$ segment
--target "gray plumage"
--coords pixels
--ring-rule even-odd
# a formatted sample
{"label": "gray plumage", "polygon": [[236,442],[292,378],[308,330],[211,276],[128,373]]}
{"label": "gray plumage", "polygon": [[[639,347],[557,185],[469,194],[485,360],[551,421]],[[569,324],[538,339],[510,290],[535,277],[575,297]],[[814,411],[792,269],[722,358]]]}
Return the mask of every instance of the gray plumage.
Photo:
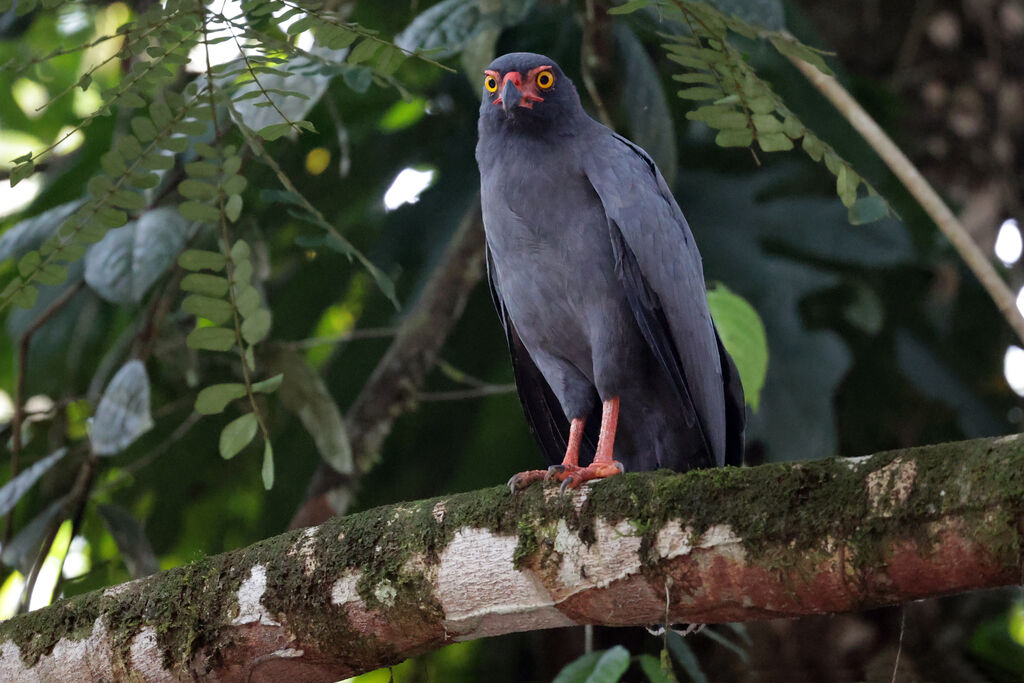
{"label": "gray plumage", "polygon": [[[602,401],[617,396],[622,400],[614,455],[629,471],[667,467],[679,470],[740,463],[744,423],[743,393],[735,367],[721,344],[708,311],[701,258],[684,217],[654,162],[642,149],[587,116],[572,83],[550,58],[530,53],[512,53],[496,59],[488,69],[502,79],[493,93],[485,85],[479,120],[477,149],[490,285],[511,351],[518,391],[529,422],[548,460],[559,463],[565,450],[569,419],[587,418],[582,464],[592,457]],[[543,90],[528,75],[549,64],[554,83]],[[518,86],[504,76],[514,72]]]}

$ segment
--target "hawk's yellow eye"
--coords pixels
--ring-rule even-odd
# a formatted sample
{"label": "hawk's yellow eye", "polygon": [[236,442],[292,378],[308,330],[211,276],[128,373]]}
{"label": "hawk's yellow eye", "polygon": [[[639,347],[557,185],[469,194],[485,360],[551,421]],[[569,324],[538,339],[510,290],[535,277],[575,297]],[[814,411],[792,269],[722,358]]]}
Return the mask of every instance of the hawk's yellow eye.
{"label": "hawk's yellow eye", "polygon": [[496,79],[492,76],[486,76],[484,84],[487,91],[492,93],[497,91],[498,85]]}
{"label": "hawk's yellow eye", "polygon": [[553,86],[554,80],[553,74],[549,71],[545,71],[538,74],[536,81],[538,87],[542,89],[547,89]]}

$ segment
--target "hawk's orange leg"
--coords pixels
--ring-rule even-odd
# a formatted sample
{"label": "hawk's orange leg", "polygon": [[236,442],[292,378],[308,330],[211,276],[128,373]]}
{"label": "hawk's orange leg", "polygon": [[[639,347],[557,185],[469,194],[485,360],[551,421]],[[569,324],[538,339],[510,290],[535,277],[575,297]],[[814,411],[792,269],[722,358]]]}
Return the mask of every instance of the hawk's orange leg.
{"label": "hawk's orange leg", "polygon": [[508,483],[511,490],[523,489],[536,481],[554,479],[562,482],[562,488],[575,488],[587,481],[612,476],[623,471],[621,463],[614,461],[612,456],[619,411],[619,397],[615,397],[603,402],[602,409],[602,421],[597,449],[594,460],[591,464],[585,467],[578,466],[579,450],[584,424],[584,418],[572,419],[568,445],[562,465],[552,465],[548,470],[535,470],[523,472],[513,476]]}

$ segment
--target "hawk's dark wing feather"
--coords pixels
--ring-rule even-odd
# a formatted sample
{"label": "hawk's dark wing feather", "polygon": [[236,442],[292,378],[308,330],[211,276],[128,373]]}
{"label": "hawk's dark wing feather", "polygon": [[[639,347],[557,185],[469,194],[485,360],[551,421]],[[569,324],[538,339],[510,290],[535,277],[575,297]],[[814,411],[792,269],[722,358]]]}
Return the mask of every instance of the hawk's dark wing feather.
{"label": "hawk's dark wing feather", "polygon": [[[489,246],[486,250],[487,275],[491,297],[503,327],[511,356],[516,387],[529,426],[536,438],[546,459],[552,464],[561,464],[567,448],[569,424],[554,393],[528,353],[507,313],[494,273]],[[591,461],[596,448],[597,433],[601,418],[599,408],[588,417],[580,453],[581,465]]]}
{"label": "hawk's dark wing feather", "polygon": [[587,136],[588,144],[581,156],[583,169],[599,197],[609,221],[609,235],[617,257],[620,277],[644,338],[673,383],[680,400],[680,417],[690,426],[696,421],[710,457],[699,466],[723,465],[727,458],[727,432],[734,431],[734,423],[727,424],[726,367],[707,305],[701,259],[687,223],[653,160],[640,148],[618,135],[606,133]]}

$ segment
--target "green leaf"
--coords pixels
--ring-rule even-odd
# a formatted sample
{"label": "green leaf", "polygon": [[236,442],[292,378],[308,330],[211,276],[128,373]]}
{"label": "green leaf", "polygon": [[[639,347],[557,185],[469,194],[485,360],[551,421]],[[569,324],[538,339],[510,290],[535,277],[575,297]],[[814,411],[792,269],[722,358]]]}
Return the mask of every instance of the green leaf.
{"label": "green leaf", "polygon": [[616,683],[629,667],[630,659],[629,652],[621,645],[616,645],[603,653],[590,674],[586,679],[586,683]]}
{"label": "green leaf", "polygon": [[265,440],[264,454],[261,472],[263,483],[266,490],[271,490],[274,482],[274,473],[273,450],[270,442]]}
{"label": "green leaf", "polygon": [[238,194],[232,194],[228,199],[224,206],[225,215],[229,221],[236,222],[240,216],[243,206],[243,202],[242,197]]}
{"label": "green leaf", "polygon": [[[238,175],[232,175],[223,184],[224,193],[227,195],[233,195],[240,194],[245,188],[247,184],[247,181],[244,176]],[[300,126],[305,122],[297,122]]]}
{"label": "green leaf", "polygon": [[289,25],[286,30],[287,36],[296,35],[305,31],[313,27],[315,23],[315,18],[310,15],[306,15]]}
{"label": "green leaf", "polygon": [[12,188],[22,181],[30,176],[34,173],[34,162],[29,161],[16,165],[10,172],[9,179],[10,185]]}
{"label": "green leaf", "polygon": [[692,111],[686,112],[686,118],[690,120],[708,122],[716,120],[725,115],[735,113],[735,109],[730,105],[724,105],[713,104],[702,106]]}
{"label": "green leaf", "polygon": [[762,321],[754,308],[741,297],[732,292],[723,285],[719,285],[707,294],[709,308],[723,344],[735,363],[744,389],[746,402],[756,411],[759,406],[759,401],[767,370],[768,360],[768,350],[766,336]]}
{"label": "green leaf", "polygon": [[101,167],[105,172],[114,177],[118,177],[127,173],[128,168],[120,154],[115,150],[111,150],[102,156],[100,161]]}
{"label": "green leaf", "polygon": [[771,44],[782,54],[788,57],[796,58],[806,62],[814,66],[823,73],[829,75],[833,74],[832,70],[826,64],[819,53],[807,46],[793,39],[779,35],[772,35],[770,39]]}
{"label": "green leaf", "polygon": [[813,161],[817,162],[821,162],[824,152],[824,146],[821,140],[815,136],[809,133],[804,135],[802,142],[802,146],[805,152],[810,156]]}
{"label": "green leaf", "polygon": [[688,88],[677,92],[677,96],[683,99],[694,100],[716,100],[722,97],[724,93],[717,88],[695,86],[697,87]]}
{"label": "green leaf", "polygon": [[264,339],[269,332],[271,325],[271,313],[266,309],[258,309],[249,317],[245,319],[241,326],[241,333],[246,342],[250,344],[255,344]]}
{"label": "green leaf", "polygon": [[210,200],[216,198],[218,194],[218,186],[204,181],[188,178],[179,182],[178,189],[179,193],[186,198],[194,200]]}
{"label": "green leaf", "polygon": [[582,655],[578,658],[564,667],[553,680],[552,683],[586,683],[588,677],[595,667],[598,661],[603,655],[604,651],[597,651]]}
{"label": "green leaf", "polygon": [[879,220],[889,214],[888,206],[884,199],[877,195],[870,195],[857,199],[849,208],[848,215],[850,223],[854,225],[860,225],[873,222]]}
{"label": "green leaf", "polygon": [[392,75],[405,60],[407,56],[401,50],[391,45],[385,45],[376,58],[374,69],[378,74],[384,77],[388,77]]}
{"label": "green leaf", "polygon": [[114,190],[114,184],[110,177],[101,174],[92,177],[86,184],[87,191],[94,197],[102,200]]}
{"label": "green leaf", "polygon": [[152,152],[142,157],[139,161],[140,165],[145,168],[151,170],[170,170],[174,165],[174,157],[162,155],[156,152]]}
{"label": "green leaf", "polygon": [[136,137],[141,141],[147,142],[157,137],[157,132],[156,128],[151,120],[142,116],[132,117],[130,122],[132,130]]}
{"label": "green leaf", "polygon": [[258,425],[257,416],[253,413],[247,413],[229,423],[222,429],[219,440],[219,453],[225,459],[232,458],[252,441],[256,433]]}
{"label": "green leaf", "polygon": [[839,167],[836,182],[837,193],[845,207],[851,208],[857,200],[857,190],[860,180],[859,175],[848,166],[844,164]]}
{"label": "green leaf", "polygon": [[33,275],[40,266],[42,262],[42,257],[38,251],[31,251],[23,255],[17,264],[17,269],[22,278],[28,278]]}
{"label": "green leaf", "polygon": [[235,334],[233,330],[217,327],[202,327],[194,330],[187,337],[186,342],[189,347],[195,349],[217,351],[228,351],[235,345]]}
{"label": "green leaf", "polygon": [[223,324],[233,317],[233,309],[230,303],[222,298],[217,298],[194,294],[185,298],[182,304],[182,310],[190,314],[207,319],[216,325]]}
{"label": "green leaf", "polygon": [[258,135],[268,141],[273,141],[288,133],[292,130],[292,124],[284,122],[269,125],[257,131]]}
{"label": "green leaf", "polygon": [[284,375],[280,396],[282,404],[299,418],[303,426],[313,440],[321,459],[341,474],[351,474],[354,470],[352,451],[342,413],[323,380],[298,352],[281,350],[272,357],[272,365]]}
{"label": "green leaf", "polygon": [[240,313],[245,318],[249,318],[259,308],[260,302],[260,297],[258,291],[250,284],[246,283],[236,289],[236,304]]}
{"label": "green leaf", "polygon": [[783,133],[779,132],[778,133],[760,134],[757,137],[758,144],[763,151],[770,152],[787,151],[793,149],[793,141]]}
{"label": "green leaf", "polygon": [[715,143],[722,147],[747,147],[751,145],[753,141],[753,133],[748,129],[728,129],[719,131],[715,139]]}
{"label": "green leaf", "polygon": [[746,114],[740,111],[728,111],[707,117],[706,123],[711,127],[718,129],[740,129],[749,130],[749,126],[750,122]]}
{"label": "green leaf", "polygon": [[689,645],[684,638],[674,631],[670,630],[667,635],[670,650],[673,656],[682,667],[693,683],[708,683],[708,679],[701,666],[699,661]]}
{"label": "green leaf", "polygon": [[240,287],[250,282],[252,277],[253,269],[252,263],[247,258],[236,261],[232,274],[232,279],[236,287]]}
{"label": "green leaf", "polygon": [[221,253],[205,250],[190,249],[183,252],[178,258],[178,265],[187,270],[194,271],[205,270],[220,271],[224,269],[226,261],[225,257]]}
{"label": "green leaf", "polygon": [[768,95],[764,95],[751,98],[747,102],[748,107],[754,114],[768,114],[774,111],[777,107],[777,103],[773,97]]}
{"label": "green leaf", "polygon": [[324,24],[319,27],[317,31],[316,38],[318,43],[332,50],[340,50],[348,47],[359,38],[359,34],[344,27],[331,24]]}
{"label": "green leaf", "polygon": [[620,15],[629,14],[645,8],[651,4],[651,0],[628,0],[627,2],[607,10],[607,14],[616,15]]}
{"label": "green leaf", "polygon": [[674,677],[670,678],[662,668],[660,661],[650,654],[640,654],[637,659],[641,668],[648,679],[649,683],[675,683]]}
{"label": "green leaf", "polygon": [[12,300],[14,304],[23,309],[29,309],[33,307],[38,297],[38,289],[30,284],[23,284],[20,280],[16,280],[20,286],[12,291]]}
{"label": "green leaf", "polygon": [[58,264],[51,263],[44,266],[36,272],[35,280],[38,284],[45,285],[57,285],[65,282],[68,278],[68,271],[66,267]]}
{"label": "green leaf", "polygon": [[229,253],[233,262],[239,262],[248,259],[251,253],[251,249],[245,240],[239,239],[232,246]]}
{"label": "green leaf", "polygon": [[752,114],[751,119],[759,135],[761,134],[776,133],[782,132],[783,128],[782,122],[772,114]]}
{"label": "green leaf", "polygon": [[182,215],[190,220],[198,221],[211,224],[217,224],[220,220],[220,213],[217,208],[204,203],[193,201],[186,201],[179,205],[179,210]]}
{"label": "green leaf", "polygon": [[193,161],[185,164],[184,168],[188,176],[194,178],[211,178],[217,176],[221,171],[220,166],[209,161]]}
{"label": "green leaf", "polygon": [[252,390],[261,393],[273,393],[278,389],[282,382],[284,377],[284,373],[280,373],[265,380],[256,383],[252,385]]}
{"label": "green leaf", "polygon": [[228,280],[224,277],[200,273],[194,273],[186,276],[182,281],[181,286],[183,290],[214,297],[223,297],[227,294],[229,285]]}
{"label": "green leaf", "polygon": [[244,397],[247,393],[244,384],[238,383],[224,383],[210,386],[201,390],[197,396],[194,406],[195,411],[203,415],[220,414],[231,401]]}
{"label": "green leaf", "polygon": [[111,207],[103,206],[96,210],[95,216],[106,228],[118,228],[125,225],[127,221],[127,214],[123,211]]}
{"label": "green leaf", "polygon": [[427,101],[422,98],[416,98],[409,101],[400,100],[385,111],[378,124],[380,130],[386,132],[394,132],[411,127],[425,116]]}
{"label": "green leaf", "polygon": [[347,63],[355,65],[365,62],[373,58],[383,45],[382,43],[372,39],[364,39],[353,48],[347,58]]}
{"label": "green leaf", "polygon": [[108,200],[115,206],[131,211],[143,209],[146,205],[146,201],[142,195],[136,192],[125,189],[115,189]]}

